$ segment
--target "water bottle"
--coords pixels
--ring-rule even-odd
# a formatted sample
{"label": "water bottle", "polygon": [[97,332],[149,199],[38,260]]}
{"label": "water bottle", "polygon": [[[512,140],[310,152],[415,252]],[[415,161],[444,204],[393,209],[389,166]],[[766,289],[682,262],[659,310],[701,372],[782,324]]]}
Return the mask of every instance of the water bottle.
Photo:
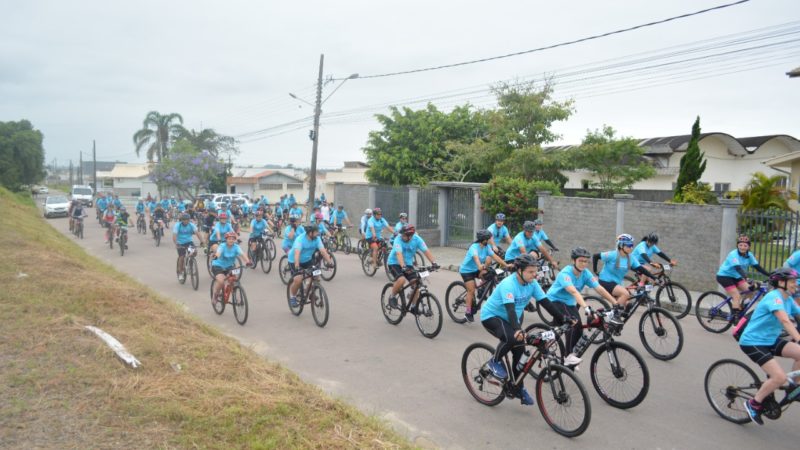
{"label": "water bottle", "polygon": [[590,343],[590,339],[584,334],[582,334],[581,337],[574,347],[573,352],[576,356],[580,357],[584,352]]}
{"label": "water bottle", "polygon": [[796,384],[792,379],[789,379],[789,385],[787,389],[787,399],[789,400],[793,400],[800,396],[800,385]]}
{"label": "water bottle", "polygon": [[530,352],[526,350],[527,351],[524,351],[522,356],[517,364],[516,368],[518,372],[521,372],[526,364],[530,357]]}

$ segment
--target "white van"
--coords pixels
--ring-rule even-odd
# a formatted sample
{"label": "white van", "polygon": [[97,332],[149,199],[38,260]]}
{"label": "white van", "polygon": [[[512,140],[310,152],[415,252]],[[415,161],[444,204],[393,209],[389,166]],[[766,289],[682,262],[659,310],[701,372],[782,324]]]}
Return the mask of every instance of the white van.
{"label": "white van", "polygon": [[73,185],[71,192],[71,199],[79,201],[84,205],[91,207],[93,206],[93,190],[90,186],[78,185]]}

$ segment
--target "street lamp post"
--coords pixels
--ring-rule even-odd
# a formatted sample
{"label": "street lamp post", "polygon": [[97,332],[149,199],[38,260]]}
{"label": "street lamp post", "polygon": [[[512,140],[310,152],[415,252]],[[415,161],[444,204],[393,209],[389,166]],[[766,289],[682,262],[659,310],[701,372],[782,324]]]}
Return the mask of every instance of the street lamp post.
{"label": "street lamp post", "polygon": [[[352,74],[343,80],[324,100],[322,99],[323,71],[324,54],[321,54],[320,59],[316,98],[314,106],[314,117],[313,130],[310,136],[312,142],[312,156],[310,173],[309,188],[308,207],[313,208],[315,197],[317,168],[317,158],[319,138],[319,129],[320,117],[322,112],[321,108],[322,104],[330,98],[333,93],[341,87],[347,80],[358,78],[358,73]],[[290,97],[311,105],[311,103],[289,92]]]}

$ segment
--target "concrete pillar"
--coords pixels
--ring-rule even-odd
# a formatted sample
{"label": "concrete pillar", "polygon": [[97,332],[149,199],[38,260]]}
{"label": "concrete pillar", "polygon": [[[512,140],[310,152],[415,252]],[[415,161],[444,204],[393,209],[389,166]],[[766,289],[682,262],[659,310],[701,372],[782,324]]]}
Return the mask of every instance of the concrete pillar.
{"label": "concrete pillar", "polygon": [[373,210],[376,206],[376,186],[369,186],[368,191],[368,208]]}
{"label": "concrete pillar", "polygon": [[473,214],[473,231],[476,232],[479,230],[484,228],[483,221],[483,212],[481,208],[480,189],[478,188],[473,188],[474,199]]}
{"label": "concrete pillar", "polygon": [[440,246],[446,246],[447,240],[448,222],[447,218],[448,196],[448,189],[444,187],[439,187],[438,206],[438,226],[440,233]]}
{"label": "concrete pillar", "polygon": [[418,226],[418,194],[419,190],[418,187],[409,187],[408,203],[408,217],[409,223]]}
{"label": "concrete pillar", "polygon": [[726,257],[730,250],[736,246],[737,230],[737,215],[738,209],[742,202],[740,199],[720,199],[719,203],[722,208],[721,236],[720,241],[720,264]]}
{"label": "concrete pillar", "polygon": [[[550,191],[536,191],[537,199],[537,208],[541,213],[542,216],[547,209],[546,205],[549,199],[552,194]],[[536,218],[543,219],[538,213]]]}
{"label": "concrete pillar", "polygon": [[630,194],[614,194],[614,198],[616,202],[617,215],[616,216],[616,236],[625,233],[624,228],[624,206],[625,202],[634,198],[634,196]]}

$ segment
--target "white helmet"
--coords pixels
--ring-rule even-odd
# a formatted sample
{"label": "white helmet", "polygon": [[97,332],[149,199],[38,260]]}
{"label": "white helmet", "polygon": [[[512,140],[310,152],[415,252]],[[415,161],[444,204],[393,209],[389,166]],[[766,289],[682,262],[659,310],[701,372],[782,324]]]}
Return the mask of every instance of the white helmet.
{"label": "white helmet", "polygon": [[364,213],[367,215],[371,215],[372,214],[372,210],[368,208],[367,208]]}

